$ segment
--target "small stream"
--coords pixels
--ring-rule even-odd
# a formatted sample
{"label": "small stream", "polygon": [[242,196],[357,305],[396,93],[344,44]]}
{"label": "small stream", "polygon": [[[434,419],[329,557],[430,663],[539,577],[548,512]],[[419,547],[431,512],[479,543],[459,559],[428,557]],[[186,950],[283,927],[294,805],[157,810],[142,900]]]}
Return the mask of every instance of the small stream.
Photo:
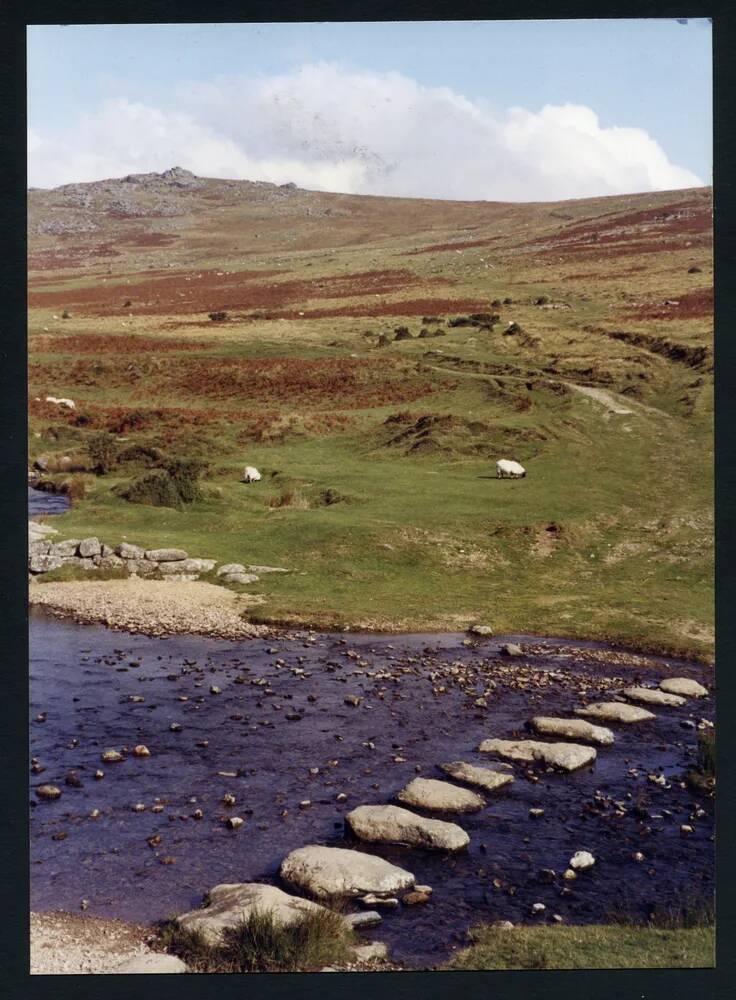
{"label": "small stream", "polygon": [[70,508],[70,502],[68,496],[60,494],[48,493],[28,486],[28,515],[30,519],[41,515],[56,514],[61,514]]}
{"label": "small stream", "polygon": [[[533,714],[566,715],[583,699],[609,695],[624,683],[649,682],[674,674],[704,679],[703,668],[670,660],[629,658],[629,665],[596,663],[599,644],[503,636],[468,648],[460,635],[388,636],[303,633],[239,642],[193,637],[150,638],[57,620],[35,609],[31,613],[31,721],[31,753],[46,768],[30,784],[56,783],[63,793],[57,802],[38,802],[31,793],[31,909],[79,911],[81,899],[89,900],[89,914],[149,922],[198,906],[204,892],[219,882],[278,881],[278,865],[293,848],[315,843],[367,849],[345,835],[344,814],[361,803],[386,803],[414,776],[441,777],[437,764],[455,759],[493,767],[497,762],[475,750],[482,738],[525,736],[524,724]],[[694,760],[698,720],[714,717],[711,697],[676,708],[657,708],[655,721],[615,727],[616,744],[599,750],[596,765],[569,775],[514,764],[515,782],[478,813],[454,818],[470,833],[470,849],[455,856],[396,847],[369,847],[435,888],[429,905],[385,911],[383,923],[367,936],[386,941],[394,957],[410,968],[436,967],[465,942],[468,928],[481,920],[550,921],[554,913],[575,924],[605,920],[622,907],[640,914],[714,890],[713,802],[695,800],[676,778]],[[591,850],[598,863],[570,884],[560,878],[574,851]],[[152,757],[102,765],[103,750],[147,744]],[[519,640],[531,653],[519,661],[497,656],[501,642]],[[237,832],[224,826],[228,814],[247,820]],[[68,787],[64,778],[73,768],[84,787]],[[665,774],[670,788],[651,783],[648,774]],[[529,916],[534,902],[547,905],[543,918]],[[231,810],[220,802],[226,791],[236,796]],[[363,698],[358,708],[345,704],[348,693]],[[545,809],[541,819],[529,818],[531,806]],[[541,869],[554,869],[557,877],[547,883]],[[692,824],[694,833],[682,835],[680,824]],[[146,841],[160,834],[161,844],[153,848]],[[165,805],[161,813],[150,811],[156,800]],[[487,708],[474,703],[486,691]],[[706,814],[691,820],[696,805]]]}

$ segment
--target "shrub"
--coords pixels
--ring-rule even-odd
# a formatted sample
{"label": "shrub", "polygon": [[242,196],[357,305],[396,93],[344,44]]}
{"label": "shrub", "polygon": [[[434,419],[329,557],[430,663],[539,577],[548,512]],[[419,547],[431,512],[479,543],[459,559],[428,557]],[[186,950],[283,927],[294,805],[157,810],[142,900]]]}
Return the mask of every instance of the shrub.
{"label": "shrub", "polygon": [[507,297],[503,299],[503,303],[501,304],[508,305],[513,304],[513,300],[511,297]]}
{"label": "shrub", "polygon": [[65,320],[71,318],[71,315],[68,310],[64,309],[61,315],[61,318]]}
{"label": "shrub", "polygon": [[549,297],[543,295],[536,298],[534,304],[539,306],[549,304]]}
{"label": "shrub", "polygon": [[499,299],[496,299],[492,300],[491,305],[493,308],[497,308],[501,307],[502,303],[503,302]]}
{"label": "shrub", "polygon": [[412,339],[412,335],[408,327],[404,326],[400,326],[395,329],[394,334],[395,334],[394,339],[395,341],[399,341],[407,339]]}
{"label": "shrub", "polygon": [[84,498],[86,491],[86,481],[84,477],[80,475],[75,475],[61,482],[58,492],[68,496],[71,502],[74,503]]}
{"label": "shrub", "polygon": [[160,507],[169,507],[176,508],[180,506],[180,500],[174,482],[165,470],[156,470],[139,477],[120,493],[128,502]]}
{"label": "shrub", "polygon": [[201,932],[180,927],[173,922],[162,929],[161,941],[168,951],[179,956],[192,969],[198,972],[242,973],[253,972],[291,972],[316,970],[333,963],[347,960],[350,956],[353,937],[340,914],[329,910],[308,913],[290,925],[285,925],[276,919],[271,911],[257,911],[235,926],[224,930],[220,944],[210,945]]}
{"label": "shrub", "polygon": [[228,320],[228,315],[227,311],[221,310],[219,311],[213,311],[208,314],[210,320],[214,322],[220,322]]}
{"label": "shrub", "polygon": [[108,432],[100,431],[91,436],[87,443],[87,447],[93,466],[94,471],[101,475],[106,474],[114,463],[115,459],[116,449],[114,439]]}
{"label": "shrub", "polygon": [[163,462],[163,469],[167,472],[171,479],[181,503],[187,504],[195,502],[201,498],[201,489],[198,481],[207,464],[198,459],[175,459]]}

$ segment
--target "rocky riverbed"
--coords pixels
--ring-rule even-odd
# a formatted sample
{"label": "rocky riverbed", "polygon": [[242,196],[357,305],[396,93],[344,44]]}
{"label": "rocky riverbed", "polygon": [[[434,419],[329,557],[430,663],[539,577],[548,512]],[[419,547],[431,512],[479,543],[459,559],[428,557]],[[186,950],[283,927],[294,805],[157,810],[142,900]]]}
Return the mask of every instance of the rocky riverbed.
{"label": "rocky riverbed", "polygon": [[[239,641],[187,636],[156,638],[60,621],[35,608],[31,615],[31,844],[32,910],[64,910],[145,924],[190,910],[218,883],[261,882],[296,891],[279,880],[279,868],[289,853],[308,844],[347,847],[387,859],[433,890],[420,904],[381,909],[382,923],[365,934],[389,945],[392,956],[408,967],[431,967],[443,961],[475,922],[492,920],[598,922],[624,907],[643,914],[713,890],[713,801],[693,798],[679,777],[694,760],[698,730],[713,720],[712,678],[707,668],[637,655],[596,645],[510,636],[469,641],[462,636],[349,636],[294,633]],[[487,803],[473,812],[447,813],[411,806],[414,813],[460,825],[470,838],[467,848],[445,852],[357,840],[345,817],[361,805],[402,805],[395,798],[415,777],[454,780],[441,766],[456,761],[512,774],[514,781],[480,793]],[[574,719],[585,705],[621,701],[625,686],[654,687],[669,676],[692,678],[709,688],[706,698],[687,697],[683,704],[648,705],[655,718],[629,723],[589,720],[614,731],[614,744],[597,746],[595,762],[566,773],[539,760],[506,759],[477,750],[483,740],[544,740],[525,726],[534,717]],[[579,852],[588,852],[596,862],[566,878],[569,862]],[[52,785],[62,793],[57,798],[40,798],[40,785]],[[504,643],[518,644],[523,655],[500,655]],[[111,749],[122,759],[102,762]]]}

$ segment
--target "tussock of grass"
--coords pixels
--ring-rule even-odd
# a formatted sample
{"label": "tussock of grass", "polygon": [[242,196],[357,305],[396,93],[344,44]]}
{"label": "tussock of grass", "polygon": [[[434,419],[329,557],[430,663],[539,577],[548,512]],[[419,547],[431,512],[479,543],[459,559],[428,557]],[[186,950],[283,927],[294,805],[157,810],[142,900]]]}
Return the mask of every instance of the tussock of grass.
{"label": "tussock of grass", "polygon": [[716,739],[715,730],[707,730],[698,734],[697,762],[696,767],[686,772],[684,778],[690,789],[697,794],[706,795],[712,794],[715,787],[715,768],[716,764],[715,755],[715,745]]}
{"label": "tussock of grass", "polygon": [[286,508],[300,509],[305,510],[309,508],[309,501],[297,490],[289,488],[282,491],[280,495],[273,495],[268,498],[267,503],[268,507],[273,509]]}
{"label": "tussock of grass", "polygon": [[446,967],[452,970],[513,970],[647,968],[701,968],[714,966],[715,935],[713,926],[673,928],[616,925],[519,927],[509,930],[487,927],[476,928],[471,932],[472,946],[456,955]]}
{"label": "tussock of grass", "polygon": [[315,970],[329,964],[346,960],[350,957],[353,936],[338,913],[326,910],[304,914],[297,922],[287,926],[275,919],[272,911],[256,911],[239,924],[224,931],[220,945],[211,945],[200,931],[181,927],[173,920],[161,929],[160,942],[167,951],[180,957],[193,971],[210,973],[257,972],[290,972]]}

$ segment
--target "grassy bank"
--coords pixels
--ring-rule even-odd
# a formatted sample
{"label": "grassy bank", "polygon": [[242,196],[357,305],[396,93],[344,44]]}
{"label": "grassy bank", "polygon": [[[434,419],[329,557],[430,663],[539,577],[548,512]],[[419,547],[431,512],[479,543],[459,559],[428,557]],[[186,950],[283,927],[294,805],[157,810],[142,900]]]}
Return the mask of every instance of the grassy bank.
{"label": "grassy bank", "polygon": [[669,929],[620,925],[600,926],[569,926],[517,927],[512,930],[484,927],[472,931],[473,945],[455,956],[446,968],[453,970],[517,970],[659,968],[706,968],[715,966],[715,931],[713,926]]}

